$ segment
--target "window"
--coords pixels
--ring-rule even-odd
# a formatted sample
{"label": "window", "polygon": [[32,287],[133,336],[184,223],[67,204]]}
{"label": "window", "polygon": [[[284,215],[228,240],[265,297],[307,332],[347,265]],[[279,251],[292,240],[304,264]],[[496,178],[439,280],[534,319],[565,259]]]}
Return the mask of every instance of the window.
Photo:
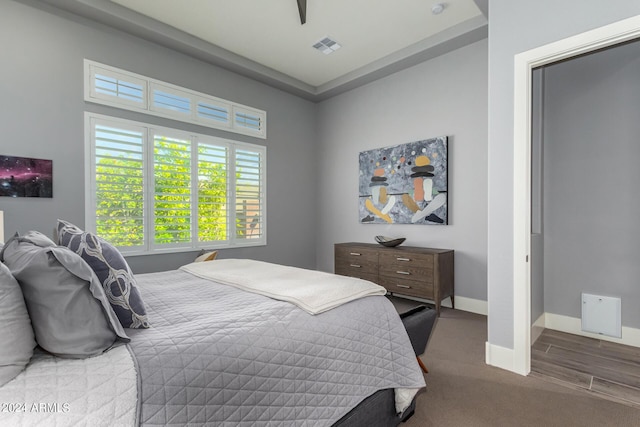
{"label": "window", "polygon": [[263,174],[260,153],[254,150],[238,148],[235,152],[234,160],[235,162],[235,175],[236,229],[235,227],[236,238],[249,239],[259,238],[262,233],[262,228],[260,224],[260,217],[262,193],[262,187],[261,183]]}
{"label": "window", "polygon": [[110,66],[85,59],[85,101],[121,108],[133,111],[142,111],[148,114],[200,125],[266,139],[266,111],[253,108],[143,76]]}
{"label": "window", "polygon": [[153,99],[151,110],[154,111],[159,111],[168,110],[177,114],[188,116],[191,115],[192,108],[190,98],[185,97],[180,95],[179,92],[166,88],[160,86],[152,89]]}
{"label": "window", "polygon": [[232,108],[228,105],[223,103],[212,103],[208,100],[204,99],[198,101],[196,114],[198,122],[212,120],[220,124],[230,124],[229,112]]}
{"label": "window", "polygon": [[259,111],[236,107],[234,109],[234,124],[236,128],[240,128],[252,131],[259,132],[263,127],[263,119]]}
{"label": "window", "polygon": [[143,128],[105,122],[94,122],[92,132],[92,148],[94,163],[92,168],[95,172],[92,180],[93,206],[95,230],[97,234],[118,246],[142,249],[144,244],[144,218],[145,170],[144,166],[146,130]]}
{"label": "window", "polygon": [[87,228],[115,244],[126,254],[138,254],[195,249],[201,247],[253,246],[266,244],[265,223],[265,175],[266,151],[264,147],[214,137],[153,126],[148,124],[86,113],[88,156]]}
{"label": "window", "polygon": [[89,80],[85,83],[85,89],[89,94],[84,96],[97,102],[109,105],[118,105],[124,108],[135,110],[147,110],[147,84],[145,80],[134,76],[121,73],[114,69],[101,68],[93,64],[87,64],[88,69],[85,74]]}

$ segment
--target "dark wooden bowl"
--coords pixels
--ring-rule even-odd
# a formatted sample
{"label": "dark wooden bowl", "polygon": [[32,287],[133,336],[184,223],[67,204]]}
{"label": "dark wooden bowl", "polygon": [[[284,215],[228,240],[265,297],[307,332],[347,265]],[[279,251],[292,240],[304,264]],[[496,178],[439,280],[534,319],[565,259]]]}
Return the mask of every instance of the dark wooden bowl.
{"label": "dark wooden bowl", "polygon": [[384,236],[375,236],[375,241],[380,244],[387,247],[394,247],[399,245],[404,242],[407,238],[392,238]]}

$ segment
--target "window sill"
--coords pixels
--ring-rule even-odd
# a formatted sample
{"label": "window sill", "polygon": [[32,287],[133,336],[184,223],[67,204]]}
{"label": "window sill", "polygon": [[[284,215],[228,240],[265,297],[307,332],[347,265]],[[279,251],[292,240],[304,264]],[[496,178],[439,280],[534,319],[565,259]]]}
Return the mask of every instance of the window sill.
{"label": "window sill", "polygon": [[123,256],[128,257],[147,256],[168,254],[190,252],[198,252],[202,250],[208,251],[210,250],[231,249],[235,249],[257,247],[262,247],[267,245],[266,240],[264,240],[259,243],[251,244],[243,244],[205,245],[197,247],[186,247],[182,248],[178,247],[162,249],[158,249],[151,251],[141,250],[131,251],[121,248],[117,248]]}

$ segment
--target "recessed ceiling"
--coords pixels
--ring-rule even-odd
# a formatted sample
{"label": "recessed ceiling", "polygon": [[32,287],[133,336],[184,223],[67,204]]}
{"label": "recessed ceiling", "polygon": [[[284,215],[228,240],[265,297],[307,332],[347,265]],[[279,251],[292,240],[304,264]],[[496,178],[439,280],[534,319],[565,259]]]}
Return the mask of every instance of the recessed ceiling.
{"label": "recessed ceiling", "polygon": [[[188,0],[111,0],[116,3],[263,65],[288,75],[312,86],[320,86],[357,69],[432,36],[448,28],[483,14],[472,0],[448,0],[442,13],[433,15],[430,8],[438,1],[417,0],[307,0],[307,23],[301,26],[296,0]],[[329,36],[343,47],[331,55],[322,55],[311,47],[325,36]]]}
{"label": "recessed ceiling", "polygon": [[[314,101],[321,100],[345,91],[486,37],[488,0],[307,0],[306,23],[301,25],[297,0],[41,0],[42,2],[144,38]],[[326,55],[312,46],[327,36],[341,45],[340,49]],[[445,7],[440,14],[432,14],[432,8],[438,2]]]}

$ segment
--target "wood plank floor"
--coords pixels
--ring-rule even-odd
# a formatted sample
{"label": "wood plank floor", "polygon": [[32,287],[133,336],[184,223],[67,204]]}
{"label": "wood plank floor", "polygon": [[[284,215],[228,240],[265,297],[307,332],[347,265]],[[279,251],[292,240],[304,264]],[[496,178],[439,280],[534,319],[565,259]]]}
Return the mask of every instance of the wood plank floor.
{"label": "wood plank floor", "polygon": [[532,347],[531,356],[531,371],[530,375],[550,380],[577,389],[582,389],[595,395],[632,406],[640,408],[640,348],[627,346],[591,338],[574,335],[552,330],[545,329]]}

